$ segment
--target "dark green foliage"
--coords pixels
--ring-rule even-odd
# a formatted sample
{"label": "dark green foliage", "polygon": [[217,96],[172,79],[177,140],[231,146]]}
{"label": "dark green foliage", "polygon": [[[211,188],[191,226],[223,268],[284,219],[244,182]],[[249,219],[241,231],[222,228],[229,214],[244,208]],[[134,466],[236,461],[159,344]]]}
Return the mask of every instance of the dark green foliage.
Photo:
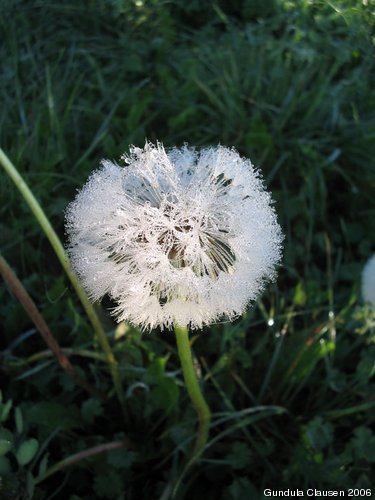
{"label": "dark green foliage", "polygon": [[[0,145],[20,170],[63,240],[64,208],[101,158],[117,159],[133,143],[142,147],[146,138],[172,146],[188,142],[197,146],[221,143],[236,148],[262,168],[286,236],[283,262],[276,284],[270,285],[261,300],[236,322],[216,325],[194,338],[194,351],[203,377],[205,394],[214,414],[209,446],[200,462],[183,481],[177,498],[238,500],[262,498],[264,489],[320,489],[375,488],[374,311],[360,301],[359,280],[363,265],[374,249],[375,219],[375,118],[374,5],[372,1],[236,0],[232,2],[92,0],[83,2],[2,1],[0,7],[1,69]],[[0,406],[0,499],[97,499],[132,500],[161,498],[177,480],[194,436],[196,417],[184,389],[173,334],[144,335],[128,325],[115,325],[108,314],[109,300],[98,310],[118,360],[126,395],[127,418],[123,417],[116,400],[107,364],[77,299],[42,232],[10,180],[0,172],[0,250],[17,273],[77,370],[107,397],[102,401],[83,392],[52,358],[24,311],[5,286],[0,288],[1,337],[0,356],[2,399]],[[91,455],[44,479],[50,467],[66,458],[107,443],[122,442],[127,437],[126,446]]]}

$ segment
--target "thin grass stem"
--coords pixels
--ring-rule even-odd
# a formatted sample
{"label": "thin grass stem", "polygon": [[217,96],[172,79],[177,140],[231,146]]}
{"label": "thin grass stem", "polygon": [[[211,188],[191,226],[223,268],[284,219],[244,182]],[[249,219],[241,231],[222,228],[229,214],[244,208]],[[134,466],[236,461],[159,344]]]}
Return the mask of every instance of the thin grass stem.
{"label": "thin grass stem", "polygon": [[92,304],[89,299],[72,267],[69,259],[60,240],[36,198],[16,168],[0,147],[0,163],[9,177],[10,177],[18,189],[34,215],[48,239],[58,258],[63,268],[72,284],[80,300],[93,327],[96,336],[105,354],[112,377],[115,390],[124,415],[126,415],[125,402],[125,397],[117,362],[114,355],[104,330]]}
{"label": "thin grass stem", "polygon": [[103,399],[103,394],[81,377],[63,351],[50,330],[45,320],[21,282],[10,267],[4,258],[0,253],[0,273],[21,304],[55,357],[62,368],[74,379],[76,383],[82,387],[92,395]]}
{"label": "thin grass stem", "polygon": [[128,440],[124,439],[121,441],[115,441],[98,445],[75,454],[68,457],[55,464],[45,471],[45,473],[39,476],[34,479],[34,484],[36,485],[40,483],[52,475],[64,469],[69,466],[72,466],[80,462],[93,456],[113,450],[118,449],[124,448],[128,448],[132,445]]}

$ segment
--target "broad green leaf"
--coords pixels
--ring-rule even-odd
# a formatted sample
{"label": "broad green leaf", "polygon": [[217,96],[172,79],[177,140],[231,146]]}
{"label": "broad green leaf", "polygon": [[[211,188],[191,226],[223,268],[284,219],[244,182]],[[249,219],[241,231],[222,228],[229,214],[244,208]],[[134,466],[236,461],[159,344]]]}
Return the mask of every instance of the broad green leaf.
{"label": "broad green leaf", "polygon": [[301,306],[303,307],[306,303],[307,296],[302,281],[300,281],[296,286],[293,300],[293,304],[297,306]]}
{"label": "broad green leaf", "polygon": [[247,468],[250,464],[252,460],[252,453],[250,449],[248,444],[240,441],[235,441],[232,445],[231,451],[226,457],[228,461],[230,466],[235,470],[242,470]]}
{"label": "broad green leaf", "polygon": [[355,429],[354,433],[354,437],[351,442],[353,448],[354,454],[358,459],[364,459],[371,463],[375,462],[375,436],[373,432],[367,427],[362,426]]}
{"label": "broad green leaf", "polygon": [[43,457],[39,464],[38,472],[38,476],[40,476],[40,477],[44,475],[47,469],[49,455],[47,452]]}
{"label": "broad green leaf", "polygon": [[234,480],[232,484],[227,488],[225,498],[229,500],[237,500],[252,499],[259,498],[258,493],[254,486],[247,478],[243,477],[238,477],[240,478]]}
{"label": "broad green leaf", "polygon": [[21,444],[18,449],[16,453],[16,457],[19,464],[21,466],[27,465],[34,457],[38,449],[39,445],[38,440],[31,438]]}
{"label": "broad green leaf", "polygon": [[11,468],[10,461],[4,456],[0,456],[0,476],[3,475],[10,474],[11,472]]}
{"label": "broad green leaf", "polygon": [[0,438],[0,456],[2,456],[9,452],[12,448],[13,447],[13,443],[11,441],[4,439]]}
{"label": "broad green leaf", "polygon": [[319,451],[323,449],[331,443],[333,439],[333,425],[329,422],[325,422],[322,417],[318,416],[309,422],[304,431],[304,440],[307,445],[317,451]]}
{"label": "broad green leaf", "polygon": [[81,412],[83,419],[89,423],[93,423],[96,417],[103,415],[103,409],[102,405],[100,401],[92,398],[89,399],[85,401],[84,401],[81,408]]}
{"label": "broad green leaf", "polygon": [[150,394],[150,397],[153,401],[155,405],[166,410],[171,410],[176,404],[178,400],[179,394],[179,390],[174,379],[165,377],[159,379],[158,383],[153,389]]}
{"label": "broad green leaf", "polygon": [[0,422],[5,422],[7,419],[9,415],[9,413],[13,405],[12,400],[9,400],[5,403],[0,403]]}
{"label": "broad green leaf", "polygon": [[66,406],[58,403],[50,402],[43,402],[32,405],[28,412],[28,422],[44,426],[51,430],[55,430],[57,428],[64,430],[70,430],[76,428],[82,427],[83,425],[78,408],[74,405]]}
{"label": "broad green leaf", "polygon": [[130,467],[136,457],[136,453],[132,452],[125,448],[118,449],[107,451],[107,460],[108,464],[116,468],[121,469],[125,469]]}
{"label": "broad green leaf", "polygon": [[13,433],[9,430],[3,427],[0,427],[0,456],[6,454],[13,446],[14,442],[14,438]]}

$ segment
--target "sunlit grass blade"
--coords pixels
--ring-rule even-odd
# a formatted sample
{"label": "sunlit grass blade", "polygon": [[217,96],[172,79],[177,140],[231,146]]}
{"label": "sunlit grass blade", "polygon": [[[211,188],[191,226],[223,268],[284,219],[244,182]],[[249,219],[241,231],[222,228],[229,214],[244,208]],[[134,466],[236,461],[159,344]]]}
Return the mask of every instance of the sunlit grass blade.
{"label": "sunlit grass blade", "polygon": [[126,413],[125,406],[125,399],[121,379],[116,360],[103,328],[93,306],[89,300],[76,275],[72,268],[68,257],[61,242],[45,214],[39,203],[34,196],[32,192],[16,168],[5,154],[0,147],[0,162],[8,176],[10,177],[18,189],[34,215],[51,244],[64,270],[71,282],[81,302],[92,325],[97,338],[106,356],[112,376],[115,390],[123,412]]}

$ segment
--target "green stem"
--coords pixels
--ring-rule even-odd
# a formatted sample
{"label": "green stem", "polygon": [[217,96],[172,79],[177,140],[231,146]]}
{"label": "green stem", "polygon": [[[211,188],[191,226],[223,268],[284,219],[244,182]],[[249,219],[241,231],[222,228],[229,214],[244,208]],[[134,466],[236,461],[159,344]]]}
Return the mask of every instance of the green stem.
{"label": "green stem", "polygon": [[192,459],[196,459],[202,453],[207,442],[211,417],[211,413],[200,389],[196,373],[194,367],[189,339],[188,328],[186,327],[175,326],[175,330],[178,352],[180,359],[184,378],[187,390],[193,404],[198,415],[199,424],[197,438],[193,452]]}
{"label": "green stem", "polygon": [[89,300],[86,293],[82,287],[79,280],[72,267],[69,259],[60,240],[54,230],[40,205],[24,180],[10,160],[0,147],[0,162],[8,175],[12,180],[18,189],[34,215],[48,239],[58,258],[63,268],[71,282],[81,302],[92,325],[97,338],[105,354],[109,366],[117,396],[124,414],[125,412],[125,398],[117,363],[103,328],[93,306]]}

